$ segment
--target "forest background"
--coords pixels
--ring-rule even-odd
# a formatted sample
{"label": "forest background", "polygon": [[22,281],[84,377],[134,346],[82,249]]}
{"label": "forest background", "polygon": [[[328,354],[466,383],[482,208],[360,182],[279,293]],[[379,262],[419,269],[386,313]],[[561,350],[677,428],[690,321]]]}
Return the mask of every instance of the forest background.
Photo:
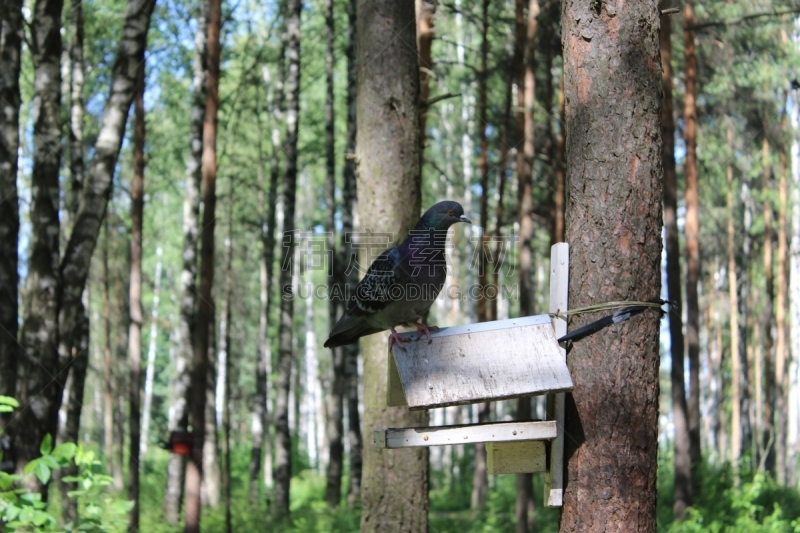
{"label": "forest background", "polygon": [[[274,522],[289,530],[352,531],[361,521],[362,447],[370,445],[372,428],[360,427],[365,399],[358,348],[329,351],[321,347],[340,308],[327,294],[331,282],[351,288],[360,272],[394,237],[362,233],[370,224],[357,218],[355,138],[357,86],[355,0],[196,2],[3,1],[0,50],[3,115],[0,160],[0,284],[3,339],[0,348],[0,392],[4,400],[4,455],[33,494],[49,482],[49,516],[37,501],[14,498],[0,476],[3,501],[14,501],[19,529],[95,521],[97,530],[177,531],[200,504],[204,531],[257,531]],[[662,325],[658,519],[663,530],[800,531],[799,457],[800,395],[800,81],[800,8],[792,2],[708,2],[662,7],[665,255],[662,296],[677,303]],[[416,2],[423,206],[457,199],[476,224],[453,232],[447,288],[432,309],[429,323],[452,325],[545,312],[548,303],[549,245],[564,239],[565,180],[564,100],[560,3],[552,1],[465,2]],[[556,531],[558,511],[540,507],[541,478],[487,477],[482,449],[465,445],[430,450],[430,531]],[[192,461],[162,448],[172,432],[199,420],[204,427],[202,490],[192,493]],[[525,407],[509,401],[430,411],[435,424],[511,420]],[[282,306],[286,271],[294,293],[292,314]],[[526,408],[543,419],[544,403],[536,398]],[[207,164],[209,134],[216,142],[213,164]],[[296,205],[285,192],[297,185]]]}

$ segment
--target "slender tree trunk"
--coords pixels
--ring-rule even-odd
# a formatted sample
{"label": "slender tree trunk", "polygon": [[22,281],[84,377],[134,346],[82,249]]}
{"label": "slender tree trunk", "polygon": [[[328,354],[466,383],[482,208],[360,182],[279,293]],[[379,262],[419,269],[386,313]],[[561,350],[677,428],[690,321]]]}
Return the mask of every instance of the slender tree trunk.
{"label": "slender tree trunk", "polygon": [[[478,271],[478,281],[480,289],[477,304],[477,313],[479,322],[491,320],[489,305],[486,296],[486,289],[488,282],[486,254],[489,244],[488,233],[488,201],[489,179],[488,149],[487,128],[487,114],[488,98],[487,94],[488,76],[488,55],[489,51],[488,30],[489,22],[488,13],[490,1],[484,0],[482,4],[480,61],[481,65],[478,86],[478,142],[479,146],[478,167],[480,178],[481,195],[480,204],[481,236]],[[485,488],[475,488],[479,485],[487,485],[485,470],[476,468],[473,489],[473,496],[476,490],[481,494],[485,494]],[[485,446],[477,445],[476,450],[476,462],[485,461]],[[482,510],[485,505],[485,498],[477,502]]]}
{"label": "slender tree trunk", "polygon": [[[569,308],[573,309],[613,300],[648,300],[660,294],[662,172],[660,119],[661,75],[658,38],[659,14],[657,2],[639,0],[620,4],[612,12],[610,3],[595,7],[585,2],[566,0],[562,5],[566,109],[568,206],[566,212],[567,239],[571,243]],[[620,531],[656,531],[656,490],[659,383],[659,314],[651,310],[636,318],[604,330],[573,344],[568,359],[575,390],[568,396],[565,418],[567,473],[560,527],[560,532],[613,530]],[[594,319],[590,316],[577,316],[572,326],[578,327]],[[614,352],[614,358],[596,356]],[[595,105],[600,100],[610,105]]]}
{"label": "slender tree trunk", "polygon": [[686,148],[686,155],[684,171],[686,178],[685,196],[686,206],[685,227],[687,279],[686,284],[687,316],[687,340],[690,378],[689,399],[688,397],[689,447],[693,473],[701,460],[700,450],[699,353],[699,315],[698,288],[700,269],[699,244],[699,203],[697,157],[697,129],[696,80],[697,72],[695,50],[695,36],[692,27],[695,23],[694,9],[692,0],[687,0],[684,5],[684,28],[685,82],[686,89],[684,100],[684,137]]}
{"label": "slender tree trunk", "polygon": [[791,232],[789,268],[789,366],[786,395],[788,399],[787,448],[787,486],[794,486],[799,480],[795,467],[800,448],[800,441],[798,437],[800,433],[800,137],[796,134],[800,127],[800,90],[793,90],[792,95],[792,105],[790,116],[791,131],[795,132],[791,139],[791,169],[792,177],[791,200],[792,209],[791,220]]}
{"label": "slender tree trunk", "polygon": [[203,463],[206,423],[206,392],[209,369],[208,357],[210,328],[213,323],[212,290],[214,273],[214,242],[217,162],[216,146],[217,136],[217,115],[219,104],[221,5],[221,0],[210,0],[208,15],[206,86],[207,96],[203,126],[202,179],[203,209],[199,289],[193,348],[191,379],[191,421],[193,442],[191,461],[187,464],[186,485],[186,510],[185,533],[200,533],[201,500],[200,495],[203,476]]}
{"label": "slender tree trunk", "polygon": [[[19,353],[18,349],[18,258],[19,210],[16,179],[18,163],[20,92],[19,82],[22,33],[23,29],[22,0],[5,0],[5,8],[0,19],[0,115],[3,119],[0,129],[0,329],[0,395],[15,396]],[[6,428],[8,418],[0,416],[0,424]]]}
{"label": "slender tree trunk", "polygon": [[[368,229],[374,232],[393,232],[394,243],[400,242],[419,217],[421,204],[421,182],[419,148],[419,76],[417,51],[406,44],[416,42],[415,10],[413,0],[357,0],[357,62],[359,71],[357,103],[357,142],[359,219],[362,231]],[[371,446],[364,446],[361,531],[369,532],[402,530],[411,533],[428,531],[428,449],[379,450]],[[386,407],[387,355],[385,334],[362,338],[361,347],[364,358],[364,428],[426,426],[428,421],[427,412],[411,412],[405,408]],[[378,42],[386,44],[379,49],[373,45]],[[387,197],[403,201],[386,202]],[[365,264],[365,253],[359,264]]]}
{"label": "slender tree trunk", "polygon": [[[123,242],[120,252],[121,260],[116,261],[114,268],[115,278],[116,315],[118,319],[116,326],[116,380],[117,401],[115,402],[114,427],[117,442],[114,478],[116,485],[120,491],[124,488],[124,479],[123,474],[127,453],[125,447],[126,421],[128,414],[126,398],[129,389],[128,380],[128,341],[130,318],[128,303],[129,299],[130,265],[130,242]],[[111,234],[115,249],[120,242],[119,235],[119,218],[115,213]]]}
{"label": "slender tree trunk", "polygon": [[133,179],[131,187],[131,261],[129,299],[130,312],[129,347],[130,380],[129,387],[129,422],[130,432],[128,473],[129,479],[128,498],[135,503],[130,511],[128,527],[129,531],[138,532],[139,524],[139,482],[141,377],[141,332],[143,320],[142,301],[142,244],[144,193],[144,176],[145,120],[143,99],[145,87],[145,65],[144,60],[137,68],[138,86],[134,101],[135,112],[134,129]]}
{"label": "slender tree trunk", "polygon": [[111,308],[109,262],[109,216],[104,220],[102,253],[103,275],[102,287],[103,310],[104,340],[103,388],[104,418],[104,447],[106,470],[110,475],[114,475],[115,489],[120,491],[122,487],[122,479],[116,480],[117,468],[115,464],[115,446],[114,429],[114,401],[116,389],[116,375],[112,347],[112,331]]}
{"label": "slender tree trunk", "polygon": [[[327,249],[334,253],[334,260],[331,269],[332,292],[329,301],[329,325],[331,330],[340,317],[344,301],[335,296],[343,285],[346,268],[336,256],[335,249],[336,236],[335,215],[335,181],[334,98],[334,21],[333,0],[327,0],[325,9],[326,35],[326,66],[325,140],[327,225]],[[326,476],[325,500],[330,507],[338,507],[341,500],[344,452],[343,439],[343,410],[346,379],[344,364],[344,347],[331,349],[332,364],[329,371],[329,386],[326,408],[327,417],[325,429],[329,455]]]}
{"label": "slender tree trunk", "polygon": [[[778,253],[777,278],[777,291],[775,317],[776,325],[775,382],[775,473],[778,483],[785,486],[787,479],[787,431],[788,419],[787,415],[786,390],[787,337],[786,326],[786,299],[788,292],[788,275],[787,216],[788,196],[786,147],[781,145],[779,157],[779,196],[778,219]],[[787,130],[786,117],[784,114],[782,122],[782,130]]]}
{"label": "slender tree trunk", "polygon": [[417,28],[417,43],[419,55],[420,79],[420,93],[419,97],[420,105],[420,135],[421,157],[424,157],[424,152],[426,140],[426,128],[429,94],[430,96],[430,81],[433,77],[432,44],[435,36],[434,23],[433,17],[436,9],[436,0],[415,0],[415,5]]}
{"label": "slender tree trunk", "polygon": [[70,100],[69,141],[69,160],[71,182],[67,195],[66,207],[72,219],[77,211],[82,191],[85,170],[83,140],[83,118],[85,106],[83,95],[84,79],[84,36],[83,7],[82,0],[72,0],[70,14],[70,36],[68,49],[70,64]]}
{"label": "slender tree trunk", "polygon": [[[772,205],[770,199],[766,198],[763,204],[763,212],[764,234],[763,244],[765,281],[765,293],[766,299],[762,325],[764,337],[763,350],[763,382],[764,390],[762,399],[763,417],[759,420],[763,423],[761,439],[762,456],[760,461],[766,470],[774,474],[775,466],[774,441],[775,437],[774,388],[774,377],[772,357],[773,340],[772,329],[774,318],[774,296],[773,251],[772,243],[773,223]],[[767,134],[767,125],[765,122],[762,144],[763,188],[765,192],[770,190],[771,183],[770,149]]]}
{"label": "slender tree trunk", "polygon": [[[207,39],[207,17],[209,6],[209,0],[200,0],[194,51],[189,144],[190,151],[185,176],[183,210],[183,245],[180,295],[179,340],[175,372],[170,381],[171,400],[170,413],[170,430],[187,430],[189,409],[187,405],[190,380],[190,366],[193,355],[195,329],[197,288],[196,284],[197,268],[197,245],[200,198],[199,194],[202,170],[203,130],[206,97],[205,84],[205,70]],[[172,453],[169,459],[166,491],[163,504],[165,519],[169,525],[178,524],[183,494],[186,456]]]}
{"label": "slender tree trunk", "polygon": [[[223,494],[225,509],[225,533],[232,533],[231,496],[231,453],[230,438],[231,428],[230,395],[232,348],[231,340],[232,316],[233,276],[232,266],[233,246],[232,247],[233,232],[234,178],[231,178],[228,217],[228,233],[225,243],[225,289],[223,317],[220,325],[221,345],[219,363],[221,368],[220,375],[223,382],[222,393],[223,462]],[[221,324],[225,324],[224,330]]]}
{"label": "slender tree trunk", "polygon": [[[478,167],[481,189],[480,212],[482,226],[480,247],[478,281],[480,289],[477,304],[477,318],[479,322],[490,320],[486,296],[487,279],[486,274],[486,249],[488,245],[488,239],[486,234],[488,213],[488,181],[489,167],[488,163],[487,114],[488,55],[489,51],[488,29],[489,25],[489,0],[483,0],[482,5],[481,25],[480,72],[478,76],[478,101],[477,105],[478,119],[478,142],[479,146]],[[488,492],[487,463],[486,449],[484,445],[478,443],[475,447],[473,481],[470,505],[471,510],[484,510],[486,506],[486,497]],[[481,415],[488,415],[490,406],[486,403],[481,405]]]}
{"label": "slender tree trunk", "polygon": [[[690,440],[688,432],[688,418],[684,371],[684,335],[683,337],[680,250],[680,238],[677,220],[677,186],[674,141],[675,130],[673,110],[671,55],[671,24],[670,15],[661,15],[660,46],[662,73],[662,108],[661,115],[662,157],[664,173],[664,225],[666,230],[667,274],[668,297],[674,308],[669,315],[671,370],[671,394],[674,431],[674,462],[673,517],[679,521],[685,518],[687,508],[693,504],[690,447]],[[663,1],[662,8],[668,4]]]}
{"label": "slender tree trunk", "polygon": [[[343,241],[341,265],[347,265],[345,295],[354,294],[359,274],[358,269],[349,267],[356,264],[358,259],[356,250],[353,243],[354,215],[356,211],[357,190],[356,163],[355,157],[357,129],[357,111],[356,107],[358,75],[356,52],[356,0],[349,0],[347,4],[348,28],[348,37],[345,52],[347,60],[348,83],[346,97],[347,116],[342,196],[342,229]],[[361,495],[362,457],[362,439],[359,408],[359,377],[358,366],[359,344],[355,343],[344,347],[348,424],[348,439],[350,447],[350,477],[348,491],[348,507],[353,508]]]}
{"label": "slender tree trunk", "polygon": [[[277,390],[275,410],[276,443],[275,458],[275,475],[276,481],[274,515],[280,519],[288,517],[292,461],[291,432],[289,422],[289,400],[293,358],[293,326],[292,322],[294,302],[292,291],[292,258],[294,247],[284,244],[281,265],[280,284],[282,297],[280,309]],[[296,198],[298,145],[297,140],[299,107],[300,69],[301,0],[288,0],[286,17],[288,71],[286,81],[286,142],[285,146],[286,164],[283,198],[284,204],[284,240],[293,245],[295,225],[295,202]]]}
{"label": "slender tree trunk", "polygon": [[[741,452],[741,417],[740,382],[741,370],[740,343],[738,288],[735,251],[736,253],[736,240],[734,220],[734,184],[732,163],[729,162],[726,170],[728,187],[727,198],[728,216],[727,237],[728,270],[730,321],[731,349],[731,372],[732,376],[731,393],[731,437],[733,460],[735,468]],[[733,155],[733,127],[729,122],[727,137],[728,153]]]}
{"label": "slender tree trunk", "polygon": [[[539,9],[538,0],[529,0],[524,53],[524,64],[519,66],[518,97],[523,110],[522,121],[522,149],[518,154],[517,162],[518,180],[518,212],[520,231],[519,267],[520,293],[520,317],[533,315],[534,309],[532,250],[533,224],[533,168],[535,153],[534,135],[535,131],[534,117],[535,95],[535,58]],[[528,531],[528,510],[533,501],[532,474],[518,474],[516,506],[517,532],[524,533]],[[520,420],[530,419],[530,398],[522,398],[517,401],[518,416]]]}
{"label": "slender tree trunk", "polygon": [[143,454],[147,451],[152,404],[157,344],[158,318],[159,316],[160,290],[162,267],[161,257],[163,252],[160,246],[156,251],[157,257],[153,285],[153,298],[152,311],[150,321],[150,334],[144,389],[145,394],[140,445],[140,453]]}
{"label": "slender tree trunk", "polygon": [[[85,289],[80,310],[82,314],[75,337],[77,343],[73,350],[73,358],[70,364],[70,374],[68,382],[66,409],[66,422],[63,427],[59,427],[58,442],[62,443],[71,442],[78,442],[83,404],[85,384],[89,363],[90,332],[89,311],[89,286]],[[78,468],[71,464],[61,472],[59,478],[63,519],[65,523],[78,521],[78,503],[76,499],[68,497],[68,493],[77,488],[75,483],[62,481],[64,477],[78,475]]]}
{"label": "slender tree trunk", "polygon": [[[58,412],[66,375],[53,379],[59,369],[58,346],[58,316],[60,279],[59,267],[59,174],[61,151],[61,81],[60,63],[62,48],[61,33],[62,0],[36,0],[31,31],[32,59],[34,68],[33,127],[33,167],[31,179],[31,224],[23,322],[21,336],[21,351],[26,356],[21,359],[18,396],[21,408],[15,422],[14,432],[18,473],[22,473],[22,467],[31,460],[39,456],[39,446],[45,434],[55,435],[57,431]],[[28,486],[33,490],[41,489],[35,478]]]}
{"label": "slender tree trunk", "polygon": [[208,365],[207,379],[205,389],[206,400],[205,405],[205,424],[203,450],[203,474],[201,486],[201,503],[204,507],[215,508],[219,505],[221,494],[220,454],[218,424],[215,407],[218,361],[217,345],[216,310],[215,299],[210,302],[211,314],[209,321],[209,330],[208,353],[207,357]]}

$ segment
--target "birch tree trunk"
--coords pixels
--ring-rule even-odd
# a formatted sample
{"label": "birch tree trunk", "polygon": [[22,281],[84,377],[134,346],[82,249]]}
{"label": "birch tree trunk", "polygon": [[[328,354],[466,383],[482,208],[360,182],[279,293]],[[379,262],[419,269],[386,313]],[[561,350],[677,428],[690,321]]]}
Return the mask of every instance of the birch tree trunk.
{"label": "birch tree trunk", "polygon": [[[199,7],[193,64],[192,100],[190,120],[189,153],[184,183],[183,220],[183,246],[180,297],[179,338],[175,370],[170,379],[170,430],[188,430],[188,398],[190,378],[190,363],[192,359],[195,328],[198,223],[200,200],[199,194],[202,168],[203,130],[206,97],[205,84],[205,70],[207,39],[207,17],[209,6],[209,0],[200,0]],[[169,525],[178,524],[183,494],[186,456],[177,454],[170,454],[167,477],[167,484],[163,504],[165,519]]]}
{"label": "birch tree trunk", "polygon": [[[359,218],[362,230],[392,233],[395,244],[401,241],[420,216],[421,188],[419,147],[419,75],[417,50],[407,44],[416,42],[414,0],[357,0],[357,58],[359,71],[357,105],[357,142]],[[428,449],[381,450],[365,445],[363,470],[361,532],[403,531],[412,533],[428,531]],[[370,431],[375,428],[426,426],[428,421],[427,412],[410,412],[405,408],[386,407],[387,356],[386,335],[380,334],[361,339],[361,346],[364,357],[364,427]],[[365,264],[368,255],[363,253],[360,264]],[[376,42],[385,43],[383,47],[374,47]],[[404,200],[386,202],[387,198]]]}
{"label": "birch tree trunk", "polygon": [[[562,5],[566,109],[568,207],[566,211],[567,238],[570,243],[570,309],[614,300],[648,300],[660,294],[662,172],[660,117],[661,94],[658,2],[651,0],[593,6],[585,2],[566,0]],[[565,427],[567,468],[560,531],[656,531],[656,491],[659,382],[659,313],[649,311],[632,320],[607,328],[572,345],[568,361],[575,388],[567,398]],[[572,325],[578,327],[594,319],[590,316],[578,316]],[[614,359],[596,356],[603,353],[615,353]]]}
{"label": "birch tree trunk", "polygon": [[[58,318],[60,277],[59,266],[59,172],[61,152],[61,75],[60,62],[62,50],[61,30],[62,0],[36,0],[31,31],[32,60],[34,69],[33,122],[33,154],[31,184],[31,226],[21,343],[21,352],[27,356],[21,359],[17,396],[22,406],[12,428],[17,452],[17,469],[20,474],[24,465],[39,455],[39,446],[45,434],[56,435],[61,396],[67,376],[61,376],[62,381],[52,379],[60,367],[58,352]],[[25,484],[32,490],[41,490],[39,483],[35,479]],[[69,362],[71,354],[67,354],[63,363]]]}
{"label": "birch tree trunk", "polygon": [[[14,396],[16,390],[18,354],[18,258],[19,210],[16,181],[18,164],[20,92],[19,82],[22,33],[22,0],[6,0],[5,7],[0,23],[0,116],[4,117],[0,130],[0,325],[5,333],[0,336],[0,395]],[[1,417],[0,421],[6,426],[6,417]]]}
{"label": "birch tree trunk", "polygon": [[285,149],[286,161],[283,197],[284,218],[283,223],[284,246],[281,264],[280,284],[282,297],[280,309],[277,390],[275,409],[276,446],[275,455],[275,502],[273,513],[276,518],[282,519],[288,516],[292,463],[291,432],[289,421],[289,400],[293,361],[293,318],[294,300],[292,283],[293,247],[294,242],[298,147],[297,143],[300,79],[301,0],[288,0],[286,16],[287,41],[286,46],[288,69],[286,80],[286,132]]}
{"label": "birch tree trunk", "polygon": [[153,286],[153,304],[150,322],[150,335],[144,387],[145,398],[144,402],[140,443],[140,452],[143,456],[147,451],[150,420],[151,418],[156,352],[157,352],[157,340],[159,309],[160,297],[159,298],[162,267],[161,257],[162,255],[162,250],[159,246],[156,251],[157,259],[155,270]]}
{"label": "birch tree trunk", "polygon": [[185,533],[200,533],[201,496],[201,487],[203,479],[203,462],[206,426],[207,384],[209,368],[209,335],[213,322],[212,288],[214,273],[214,250],[217,159],[216,147],[217,135],[217,115],[219,104],[221,0],[210,0],[208,13],[207,58],[205,79],[207,95],[203,124],[202,175],[203,212],[202,226],[203,230],[197,310],[194,335],[191,377],[191,398],[192,454],[187,466],[186,482]]}
{"label": "birch tree trunk", "polygon": [[[674,428],[673,453],[674,468],[673,515],[676,520],[684,520],[687,507],[692,506],[692,473],[684,369],[684,340],[682,318],[681,268],[680,261],[680,238],[677,220],[677,184],[674,145],[675,128],[673,116],[671,22],[670,15],[661,15],[660,46],[662,73],[662,157],[664,173],[664,222],[666,237],[668,298],[676,307],[669,315],[671,370],[671,387],[672,415]],[[668,4],[663,2],[662,7]]]}

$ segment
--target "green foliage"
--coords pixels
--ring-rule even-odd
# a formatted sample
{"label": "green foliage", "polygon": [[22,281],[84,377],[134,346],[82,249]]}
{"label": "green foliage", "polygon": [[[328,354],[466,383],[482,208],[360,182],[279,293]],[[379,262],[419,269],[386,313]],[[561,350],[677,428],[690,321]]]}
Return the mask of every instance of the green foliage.
{"label": "green foliage", "polygon": [[0,395],[0,413],[12,412],[14,408],[19,407],[19,403],[13,398],[6,396]]}
{"label": "green foliage", "polygon": [[671,458],[662,456],[659,477],[658,519],[663,531],[674,533],[697,533],[701,532],[724,533],[800,533],[800,494],[796,489],[781,487],[770,477],[762,473],[754,473],[741,469],[739,486],[736,486],[735,477],[730,464],[715,466],[704,463],[697,471],[699,491],[695,496],[694,506],[689,509],[687,520],[674,523],[672,515],[672,479]]}
{"label": "green foliage", "polygon": [[42,456],[28,463],[23,470],[26,476],[34,475],[44,485],[51,480],[53,471],[75,464],[78,475],[62,477],[62,481],[76,483],[78,488],[69,492],[69,497],[79,502],[79,522],[60,526],[56,517],[43,501],[41,493],[33,493],[19,486],[23,476],[0,472],[0,522],[4,522],[6,531],[19,532],[47,532],[70,533],[76,532],[97,533],[114,533],[126,531],[127,525],[127,514],[134,503],[109,494],[107,489],[113,478],[104,474],[94,451],[87,450],[73,443],[65,443],[53,448],[53,438],[48,433],[41,444],[40,449]]}

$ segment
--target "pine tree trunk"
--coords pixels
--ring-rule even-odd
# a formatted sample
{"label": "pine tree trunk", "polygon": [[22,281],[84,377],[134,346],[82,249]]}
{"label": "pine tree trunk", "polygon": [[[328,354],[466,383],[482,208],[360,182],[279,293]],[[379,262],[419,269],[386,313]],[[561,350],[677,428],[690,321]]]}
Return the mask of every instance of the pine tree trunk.
{"label": "pine tree trunk", "polygon": [[[289,423],[289,399],[293,360],[293,326],[292,321],[294,304],[292,292],[292,256],[293,248],[285,242],[282,255],[280,281],[281,293],[277,387],[275,414],[276,445],[275,454],[275,502],[273,513],[275,517],[281,519],[288,516],[292,462],[291,431]],[[285,149],[286,161],[283,198],[284,206],[284,240],[289,239],[289,244],[293,244],[295,225],[295,206],[298,168],[297,164],[298,152],[297,143],[300,79],[300,66],[301,0],[288,0],[286,16],[286,30],[287,34],[286,53],[288,64],[286,83],[286,139]]]}
{"label": "pine tree trunk", "polygon": [[[660,294],[662,172],[660,126],[661,74],[658,39],[659,13],[657,2],[639,0],[613,6],[566,0],[562,5],[566,108],[568,205],[566,212],[567,239],[571,243],[569,308],[620,300],[648,300]],[[572,345],[568,360],[575,390],[568,396],[565,419],[567,476],[560,526],[560,532],[613,530],[622,531],[656,531],[656,491],[659,384],[659,313],[651,310],[629,321],[605,329]],[[572,327],[578,327],[596,318],[583,315],[575,318]],[[596,356],[614,352],[614,358]]]}
{"label": "pine tree trunk", "polygon": [[[357,262],[357,252],[353,244],[354,216],[356,209],[357,191],[356,164],[355,159],[357,128],[357,111],[356,107],[358,76],[356,52],[356,0],[349,0],[347,4],[348,28],[347,44],[345,50],[347,61],[348,82],[346,96],[347,116],[342,196],[342,230],[343,240],[341,264],[349,267]],[[353,508],[361,496],[362,456],[362,439],[359,408],[359,374],[358,369],[359,343],[343,346],[346,380],[348,439],[350,450],[350,463],[348,495],[348,507]],[[353,294],[357,285],[359,273],[355,267],[346,272],[346,294]]]}
{"label": "pine tree trunk", "polygon": [[140,443],[140,453],[145,455],[148,445],[150,420],[152,407],[155,366],[160,296],[159,297],[160,290],[162,267],[161,257],[163,252],[160,246],[156,251],[157,259],[154,276],[153,287],[153,299],[150,323],[149,343],[144,386],[145,397],[144,402]]}
{"label": "pine tree trunk", "polygon": [[694,9],[692,0],[687,0],[684,5],[684,51],[685,59],[684,136],[686,155],[684,172],[686,177],[685,198],[686,205],[685,228],[687,278],[686,283],[687,317],[687,341],[690,377],[689,378],[688,417],[689,447],[693,473],[701,462],[700,437],[699,426],[700,422],[699,361],[699,318],[698,287],[700,271],[699,244],[699,205],[697,155],[697,137],[696,76],[695,36],[692,27],[695,23]]}
{"label": "pine tree trunk", "polygon": [[[169,430],[187,430],[189,410],[187,406],[195,330],[197,258],[198,223],[200,202],[200,185],[202,169],[203,125],[206,98],[205,83],[205,61],[207,42],[207,17],[209,6],[208,0],[201,0],[197,20],[193,66],[192,91],[192,102],[190,118],[189,153],[184,183],[183,220],[183,245],[180,295],[179,340],[175,372],[170,377],[170,403]],[[169,459],[166,487],[163,506],[165,519],[170,526],[178,523],[183,495],[186,456],[172,453]]]}
{"label": "pine tree trunk", "polygon": [[[30,217],[31,224],[23,322],[21,336],[21,350],[29,356],[21,359],[18,398],[22,407],[14,421],[13,431],[17,456],[17,471],[22,474],[22,467],[31,460],[39,456],[39,446],[45,434],[55,435],[57,431],[58,413],[64,382],[51,379],[60,367],[58,353],[58,318],[60,277],[59,266],[59,180],[61,130],[61,77],[60,64],[62,48],[61,33],[62,0],[36,0],[31,31],[32,59],[34,68],[33,127],[33,150]],[[42,486],[35,479],[23,482],[32,490],[40,490]]]}
{"label": "pine tree trunk", "polygon": [[[684,341],[681,309],[682,305],[680,251],[680,238],[677,220],[677,184],[674,145],[675,128],[673,110],[672,75],[671,18],[669,14],[661,16],[660,45],[662,72],[662,113],[661,117],[662,157],[664,172],[664,224],[666,232],[667,272],[668,299],[677,307],[669,314],[671,369],[671,394],[674,431],[674,462],[673,517],[679,521],[685,519],[686,509],[693,503],[690,446],[684,371]],[[663,1],[662,8],[668,4]]]}
{"label": "pine tree trunk", "polygon": [[[0,130],[0,327],[5,332],[0,337],[0,395],[15,396],[18,358],[18,256],[19,210],[16,179],[18,165],[20,89],[19,85],[22,32],[22,0],[5,0],[5,10],[0,21],[0,116],[4,117]],[[0,415],[0,423],[5,427],[8,419]]]}
{"label": "pine tree trunk", "polygon": [[188,463],[186,478],[185,533],[200,533],[201,492],[206,425],[207,384],[209,372],[209,336],[213,321],[212,292],[214,272],[214,242],[217,162],[216,146],[217,136],[217,115],[219,104],[221,5],[221,0],[210,0],[208,14],[207,57],[205,81],[207,94],[203,126],[202,175],[203,215],[202,224],[203,232],[201,238],[200,278],[198,290],[198,301],[194,335],[191,377],[191,421],[193,442],[191,459]]}
{"label": "pine tree trunk", "polygon": [[[357,142],[359,219],[362,231],[391,232],[395,244],[401,241],[420,216],[421,194],[419,119],[419,76],[417,51],[406,44],[416,42],[415,10],[413,0],[357,0],[357,59],[359,71],[357,103]],[[364,446],[361,532],[405,531],[411,533],[428,531],[428,449],[379,450],[371,446]],[[410,412],[406,408],[386,407],[387,361],[386,335],[381,334],[362,339],[361,347],[364,358],[364,427],[370,430],[377,428],[425,426],[428,421],[427,412]],[[379,49],[373,45],[379,41],[386,46]],[[366,261],[366,252],[360,259],[362,266]],[[404,200],[386,203],[386,198]]]}
{"label": "pine tree trunk", "polygon": [[130,432],[128,474],[129,480],[128,497],[134,503],[130,512],[128,527],[129,531],[138,532],[139,524],[139,481],[140,431],[141,414],[140,410],[141,394],[141,332],[143,320],[142,301],[142,237],[143,225],[145,122],[143,98],[145,87],[145,65],[144,60],[137,68],[138,74],[137,89],[134,101],[135,112],[134,132],[133,178],[131,186],[131,260],[129,302],[130,309],[129,346],[130,381],[129,386],[129,424]]}
{"label": "pine tree trunk", "polygon": [[[115,312],[118,319],[115,330],[116,344],[115,348],[116,358],[116,383],[117,399],[115,403],[114,422],[114,428],[116,444],[116,456],[114,477],[116,485],[120,491],[124,488],[124,480],[123,473],[127,455],[125,448],[126,427],[125,422],[128,416],[126,399],[128,390],[128,341],[130,318],[128,303],[130,275],[130,244],[123,241],[122,249],[114,256],[121,256],[121,260],[115,261],[115,293],[116,307]],[[113,238],[111,243],[120,243],[119,234],[119,218],[115,213],[111,234]]]}

